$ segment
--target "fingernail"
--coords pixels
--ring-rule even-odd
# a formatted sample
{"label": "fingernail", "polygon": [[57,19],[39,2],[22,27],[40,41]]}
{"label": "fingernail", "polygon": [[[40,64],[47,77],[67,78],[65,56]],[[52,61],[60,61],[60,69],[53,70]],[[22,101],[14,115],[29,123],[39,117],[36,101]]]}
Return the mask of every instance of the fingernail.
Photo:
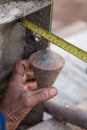
{"label": "fingernail", "polygon": [[51,88],[50,92],[49,92],[51,96],[56,95],[57,94],[57,90],[55,88]]}

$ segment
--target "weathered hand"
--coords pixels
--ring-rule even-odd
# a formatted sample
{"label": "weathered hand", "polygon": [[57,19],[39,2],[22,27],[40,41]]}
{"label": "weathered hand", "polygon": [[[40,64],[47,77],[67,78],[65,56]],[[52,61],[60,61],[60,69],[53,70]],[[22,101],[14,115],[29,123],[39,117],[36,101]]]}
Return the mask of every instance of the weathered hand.
{"label": "weathered hand", "polygon": [[24,60],[22,61],[18,61],[14,67],[13,72],[8,85],[8,89],[6,94],[1,104],[0,111],[1,111],[5,114],[7,121],[7,130],[15,130],[20,122],[22,121],[27,114],[31,110],[33,106],[41,102],[43,102],[53,97],[57,94],[57,92],[56,88],[44,88],[37,90],[38,88],[37,84],[35,80],[34,75],[30,67],[29,60]]}

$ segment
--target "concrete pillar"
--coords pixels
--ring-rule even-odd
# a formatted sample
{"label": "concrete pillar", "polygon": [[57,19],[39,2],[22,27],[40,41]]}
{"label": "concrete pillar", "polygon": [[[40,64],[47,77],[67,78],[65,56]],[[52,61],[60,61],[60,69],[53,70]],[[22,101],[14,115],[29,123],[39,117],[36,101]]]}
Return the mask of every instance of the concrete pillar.
{"label": "concrete pillar", "polygon": [[[21,25],[15,20],[16,21],[13,21],[4,25],[1,25],[0,28],[0,96],[2,100],[3,98],[3,92],[4,94],[7,87],[7,83],[9,78],[11,74],[12,69],[15,62],[20,59],[25,59],[29,58],[30,55],[36,51],[48,47],[49,43],[45,39],[41,38],[40,41],[36,40],[35,39],[36,35],[34,34],[29,30],[25,28]],[[36,24],[41,26],[48,30],[50,29],[51,25],[51,10],[52,8],[50,4],[49,6],[45,7],[42,9],[36,12],[31,14],[32,15],[27,16],[27,18],[36,23]],[[40,104],[36,106],[35,106],[31,112],[26,117],[22,123],[28,123],[31,125],[33,125],[41,121],[42,121],[43,114],[44,104]],[[0,0],[0,4],[2,4],[9,1],[10,0]],[[18,130],[21,130],[19,126]],[[41,0],[43,1],[45,0]]]}

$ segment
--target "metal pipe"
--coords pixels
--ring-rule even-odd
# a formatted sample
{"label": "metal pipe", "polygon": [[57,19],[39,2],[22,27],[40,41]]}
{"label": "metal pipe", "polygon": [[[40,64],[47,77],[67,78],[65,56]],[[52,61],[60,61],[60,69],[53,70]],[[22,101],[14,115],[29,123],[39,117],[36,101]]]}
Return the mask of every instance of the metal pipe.
{"label": "metal pipe", "polygon": [[85,110],[83,110],[75,106],[62,104],[61,102],[61,104],[57,102],[59,101],[53,99],[45,103],[45,111],[49,113],[55,118],[59,121],[61,121],[68,122],[83,128],[87,129],[87,111]]}

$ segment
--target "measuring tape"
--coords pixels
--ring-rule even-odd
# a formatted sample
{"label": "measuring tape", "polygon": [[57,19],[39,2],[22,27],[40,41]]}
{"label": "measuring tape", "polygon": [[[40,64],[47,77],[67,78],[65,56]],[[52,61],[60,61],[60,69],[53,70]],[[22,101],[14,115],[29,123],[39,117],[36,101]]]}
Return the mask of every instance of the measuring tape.
{"label": "measuring tape", "polygon": [[23,19],[21,22],[24,27],[26,27],[32,31],[38,34],[44,38],[58,46],[68,52],[77,57],[85,62],[87,62],[87,52],[86,52],[83,50],[79,48],[64,40],[58,36],[57,36],[54,34],[49,32],[41,27],[40,27],[36,25],[30,21],[26,19]]}

